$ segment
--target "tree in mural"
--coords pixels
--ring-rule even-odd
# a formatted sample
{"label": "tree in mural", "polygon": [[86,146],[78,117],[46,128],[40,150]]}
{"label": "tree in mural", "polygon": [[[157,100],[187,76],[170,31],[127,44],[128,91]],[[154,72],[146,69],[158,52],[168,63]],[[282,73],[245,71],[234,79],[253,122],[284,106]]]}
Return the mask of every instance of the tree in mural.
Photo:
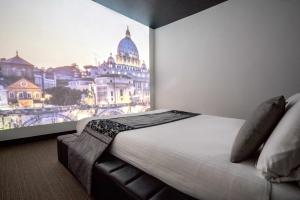
{"label": "tree in mural", "polygon": [[80,103],[81,99],[82,92],[79,90],[72,89],[65,87],[57,87],[53,88],[50,88],[45,90],[46,93],[51,95],[50,99],[46,101],[46,103],[54,105],[66,106],[67,105],[77,105]]}

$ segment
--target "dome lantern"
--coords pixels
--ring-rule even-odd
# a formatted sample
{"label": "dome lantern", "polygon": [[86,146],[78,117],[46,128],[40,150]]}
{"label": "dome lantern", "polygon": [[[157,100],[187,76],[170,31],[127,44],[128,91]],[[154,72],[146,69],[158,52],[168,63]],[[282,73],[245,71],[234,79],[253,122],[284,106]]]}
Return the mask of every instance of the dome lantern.
{"label": "dome lantern", "polygon": [[126,33],[126,37],[130,38],[131,36],[128,25],[127,28]]}

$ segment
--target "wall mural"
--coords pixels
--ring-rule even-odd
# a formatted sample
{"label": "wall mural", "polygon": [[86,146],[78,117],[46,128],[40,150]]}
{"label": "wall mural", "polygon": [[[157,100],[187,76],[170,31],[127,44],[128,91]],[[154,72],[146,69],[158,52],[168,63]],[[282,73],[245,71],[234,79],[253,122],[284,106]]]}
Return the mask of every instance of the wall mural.
{"label": "wall mural", "polygon": [[[49,5],[42,4],[33,6],[19,5],[19,1],[0,3],[0,7],[8,9],[8,11],[0,10],[0,22],[6,30],[0,34],[0,43],[4,45],[0,49],[0,130],[79,120],[86,117],[111,115],[142,112],[150,109],[150,79],[148,55],[149,51],[149,28],[101,6],[91,1],[75,0],[63,1],[57,0],[47,2]],[[76,12],[79,5],[86,8],[84,15],[78,16],[80,20],[76,18],[72,19],[72,15],[66,16],[64,12]],[[59,15],[55,18],[51,17],[54,13],[38,18],[34,16],[51,7]],[[19,9],[24,16],[30,12],[32,16],[27,16],[20,21],[12,21],[17,17],[12,17]],[[74,32],[70,31],[63,35],[64,21],[69,23],[64,26],[69,26],[74,20]],[[34,38],[25,38],[35,30]],[[21,28],[22,32],[14,33]],[[28,26],[24,30],[24,22]],[[60,10],[54,8],[59,5]],[[39,1],[34,1],[37,5]],[[92,14],[86,14],[95,12],[99,12]],[[59,29],[59,33],[54,31]],[[138,38],[137,43],[134,38]],[[71,4],[75,4],[72,8]]]}

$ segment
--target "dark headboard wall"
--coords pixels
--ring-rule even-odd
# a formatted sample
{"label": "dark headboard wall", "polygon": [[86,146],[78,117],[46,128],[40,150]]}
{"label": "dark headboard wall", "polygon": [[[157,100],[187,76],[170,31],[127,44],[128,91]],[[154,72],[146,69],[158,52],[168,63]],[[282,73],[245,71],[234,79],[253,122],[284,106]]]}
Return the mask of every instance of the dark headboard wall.
{"label": "dark headboard wall", "polygon": [[120,13],[144,24],[154,29],[168,24],[211,7],[228,0],[94,0],[94,1]]}

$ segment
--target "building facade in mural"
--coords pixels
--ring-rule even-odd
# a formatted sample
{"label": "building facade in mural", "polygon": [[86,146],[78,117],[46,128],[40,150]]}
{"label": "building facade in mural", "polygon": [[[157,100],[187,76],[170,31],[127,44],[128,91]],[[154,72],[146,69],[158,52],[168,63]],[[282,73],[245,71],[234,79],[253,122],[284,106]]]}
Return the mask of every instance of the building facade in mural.
{"label": "building facade in mural", "polygon": [[72,80],[68,82],[68,86],[66,87],[69,87],[71,89],[83,91],[87,90],[91,90],[94,86],[94,79],[90,78],[79,78],[81,79]]}
{"label": "building facade in mural", "polygon": [[7,90],[3,87],[5,86],[0,85],[0,108],[2,106],[6,106],[8,103],[7,94]]}
{"label": "building facade in mural", "polygon": [[97,105],[101,105],[124,104],[128,104],[133,103],[133,101],[134,87],[132,78],[126,75],[114,74],[107,74],[99,77],[95,79],[96,85],[95,84],[96,96],[96,101]]}
{"label": "building facade in mural", "polygon": [[30,80],[34,79],[33,78],[33,73],[34,65],[33,65],[19,56],[18,53],[19,52],[16,52],[16,56],[12,58],[8,59],[2,58],[0,60],[0,73],[1,77],[6,77],[11,79],[13,78],[17,78],[24,77]]}
{"label": "building facade in mural", "polygon": [[56,79],[55,75],[52,70],[46,69],[34,68],[34,80],[35,84],[39,86],[43,90],[50,88],[56,87]]}
{"label": "building facade in mural", "polygon": [[134,42],[132,41],[130,32],[128,28],[127,28],[125,37],[119,42],[117,50],[116,61],[113,57],[111,53],[107,60],[99,66],[98,71],[99,76],[96,80],[95,90],[96,91],[96,100],[97,104],[126,103],[135,103],[150,104],[150,74],[148,69],[145,63],[141,63],[138,50]]}
{"label": "building facade in mural", "polygon": [[12,84],[7,87],[8,97],[8,102],[12,104],[18,104],[18,106],[22,108],[25,107],[33,107],[34,103],[34,102],[38,102],[41,100],[42,96],[42,92],[41,88],[24,78],[21,78],[21,79]]}

